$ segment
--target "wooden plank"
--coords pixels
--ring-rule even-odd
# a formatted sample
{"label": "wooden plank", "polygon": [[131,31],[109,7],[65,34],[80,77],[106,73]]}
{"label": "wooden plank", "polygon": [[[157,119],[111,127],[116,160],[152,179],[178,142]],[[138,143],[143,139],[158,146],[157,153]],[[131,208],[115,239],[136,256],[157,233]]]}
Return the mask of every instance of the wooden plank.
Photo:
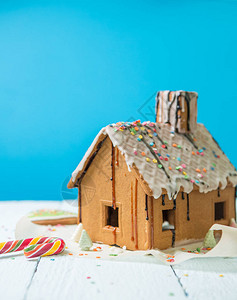
{"label": "wooden plank", "polygon": [[202,259],[194,259],[185,262],[179,265],[174,266],[173,268],[183,287],[188,294],[188,298],[193,299],[206,299],[217,300],[221,299],[236,300],[237,298],[237,258],[204,258]]}
{"label": "wooden plank", "polygon": [[9,258],[1,257],[0,260],[0,268],[1,272],[0,281],[0,285],[1,299],[7,299],[9,300],[14,299],[19,300],[24,299],[27,292],[27,290],[31,283],[31,281],[37,266],[37,261],[27,261],[24,256],[18,256],[13,258]]}
{"label": "wooden plank", "polygon": [[65,255],[65,256],[46,257],[41,259],[40,263],[33,279],[26,298],[32,300],[48,299],[52,300],[67,299],[73,300],[84,299],[149,299],[171,299],[173,295],[177,299],[186,299],[183,291],[178,281],[170,267],[158,264],[103,261],[99,259],[94,260],[82,258],[76,258],[72,256]]}

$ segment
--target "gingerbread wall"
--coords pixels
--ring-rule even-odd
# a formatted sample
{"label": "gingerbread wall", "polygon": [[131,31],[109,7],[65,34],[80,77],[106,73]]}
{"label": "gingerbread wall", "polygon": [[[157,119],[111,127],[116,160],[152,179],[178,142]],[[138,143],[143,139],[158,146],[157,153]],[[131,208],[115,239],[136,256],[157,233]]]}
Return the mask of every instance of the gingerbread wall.
{"label": "gingerbread wall", "polygon": [[[218,192],[217,190],[205,194],[195,190],[189,194],[189,201],[187,198],[187,194],[180,192],[176,200],[176,208],[173,213],[174,215],[175,237],[175,242],[176,246],[183,243],[185,240],[192,239],[200,239],[204,238],[207,231],[214,223],[218,223],[229,226],[230,218],[235,218],[235,188],[228,186],[225,190]],[[164,249],[172,246],[172,230],[162,231],[162,225],[163,219],[162,210],[173,210],[174,205],[173,201],[169,201],[166,194],[164,199],[165,205],[162,205],[162,198],[156,199],[150,199],[150,203],[149,212],[151,212],[151,203],[153,200],[153,216],[154,248]],[[219,220],[215,220],[215,202],[224,202],[224,219]]]}
{"label": "gingerbread wall", "polygon": [[[187,239],[203,239],[207,231],[214,223],[229,224],[230,218],[235,217],[235,189],[229,185],[225,190],[213,191],[206,194],[200,193],[197,189],[190,193],[188,199],[186,193],[179,192],[175,203],[176,209],[174,210],[174,202],[165,195],[163,201],[161,196],[158,200],[146,195],[144,191],[135,177],[133,172],[129,172],[124,158],[116,148],[114,148],[114,178],[112,181],[112,146],[111,141],[107,138],[102,147],[96,156],[86,173],[81,184],[81,212],[82,222],[91,237],[93,241],[100,241],[107,244],[116,244],[120,246],[125,246],[130,250],[154,248],[164,249],[172,246],[172,238],[176,246]],[[118,214],[119,224],[118,228],[106,226],[107,216],[107,207],[112,205],[112,189],[113,181],[115,188],[115,203],[119,210]],[[163,214],[162,210],[169,210],[169,215],[175,227],[174,231],[170,230],[162,231]],[[224,202],[224,219],[220,220],[215,220],[215,202]],[[146,201],[148,210],[146,212]],[[137,197],[136,194],[136,185],[137,187]]]}
{"label": "gingerbread wall", "polygon": [[[111,161],[112,146],[111,141],[107,138],[102,147],[96,156],[86,173],[81,184],[81,212],[82,222],[85,228],[88,232],[93,241],[101,241],[107,244],[116,244],[120,246],[125,246],[129,249],[136,250],[136,244],[138,249],[148,249],[147,239],[149,227],[146,220],[145,201],[145,193],[137,181],[137,202],[135,199],[136,179],[128,169],[124,158],[116,148],[114,148],[115,160],[115,172],[114,176],[115,190],[115,203],[119,210],[119,226],[114,233],[114,227],[110,227],[106,226],[106,206],[112,206],[112,182],[111,178],[112,174]],[[131,201],[131,193],[133,200]],[[132,192],[131,190],[132,183]]]}

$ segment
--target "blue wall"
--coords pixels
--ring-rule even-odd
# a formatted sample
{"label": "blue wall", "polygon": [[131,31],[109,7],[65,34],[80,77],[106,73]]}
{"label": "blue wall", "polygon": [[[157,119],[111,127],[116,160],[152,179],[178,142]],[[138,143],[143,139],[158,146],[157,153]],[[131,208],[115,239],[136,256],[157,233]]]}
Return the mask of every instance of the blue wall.
{"label": "blue wall", "polygon": [[62,185],[76,166],[101,127],[112,122],[133,118],[152,119],[155,99],[149,100],[156,90],[173,89],[196,90],[199,94],[199,122],[203,122],[220,144],[233,163],[237,166],[235,119],[237,104],[237,61],[236,57],[237,49],[237,3],[233,1],[132,1],[48,1],[43,2],[7,1],[0,1],[0,165],[1,169],[0,182],[0,199],[60,199]]}

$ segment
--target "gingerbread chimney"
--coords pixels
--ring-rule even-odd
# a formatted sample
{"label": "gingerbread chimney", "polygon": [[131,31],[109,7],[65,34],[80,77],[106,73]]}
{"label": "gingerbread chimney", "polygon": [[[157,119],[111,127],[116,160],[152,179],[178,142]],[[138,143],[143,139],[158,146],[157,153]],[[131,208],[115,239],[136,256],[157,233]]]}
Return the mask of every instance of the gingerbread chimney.
{"label": "gingerbread chimney", "polygon": [[157,93],[156,102],[156,123],[170,124],[173,130],[180,133],[189,133],[195,131],[196,126],[197,122],[197,101],[198,95],[196,92],[176,91],[161,91]]}

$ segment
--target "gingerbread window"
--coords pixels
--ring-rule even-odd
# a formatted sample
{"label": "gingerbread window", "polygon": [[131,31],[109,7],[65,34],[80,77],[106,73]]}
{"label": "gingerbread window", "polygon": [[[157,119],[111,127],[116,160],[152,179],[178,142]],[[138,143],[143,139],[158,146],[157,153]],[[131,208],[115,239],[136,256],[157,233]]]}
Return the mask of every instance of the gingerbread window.
{"label": "gingerbread window", "polygon": [[215,205],[215,220],[218,220],[225,219],[225,202],[216,202]]}
{"label": "gingerbread window", "polygon": [[109,206],[105,206],[106,212],[106,224],[107,226],[118,227],[119,225],[119,220],[118,222],[119,218],[118,216],[119,214],[119,210],[118,206],[115,210],[113,207]]}
{"label": "gingerbread window", "polygon": [[170,210],[163,210],[162,213],[163,222],[162,223],[162,231],[171,230],[169,229],[174,229],[174,210],[172,209],[168,209]]}

